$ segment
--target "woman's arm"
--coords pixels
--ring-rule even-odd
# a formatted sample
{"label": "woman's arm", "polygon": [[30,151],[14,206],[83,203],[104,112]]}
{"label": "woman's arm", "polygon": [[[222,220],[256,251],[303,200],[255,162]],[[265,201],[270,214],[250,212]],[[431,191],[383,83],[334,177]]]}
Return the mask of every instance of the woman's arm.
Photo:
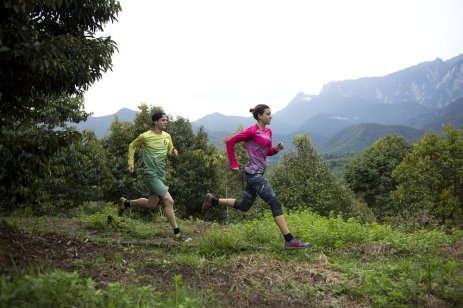
{"label": "woman's arm", "polygon": [[254,135],[255,135],[255,131],[254,127],[251,127],[241,132],[234,135],[226,140],[226,148],[229,161],[230,165],[231,168],[236,170],[240,168],[239,167],[234,150],[234,147],[236,143],[242,142],[248,140]]}

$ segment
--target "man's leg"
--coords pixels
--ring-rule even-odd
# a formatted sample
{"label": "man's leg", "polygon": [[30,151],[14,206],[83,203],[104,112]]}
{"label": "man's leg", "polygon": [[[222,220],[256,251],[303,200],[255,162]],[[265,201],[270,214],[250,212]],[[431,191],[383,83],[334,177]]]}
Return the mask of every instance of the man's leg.
{"label": "man's leg", "polygon": [[174,201],[172,197],[168,191],[162,198],[162,200],[165,206],[164,209],[165,214],[170,224],[173,229],[175,238],[177,241],[184,242],[189,242],[193,240],[185,234],[185,233],[181,231],[177,224],[175,215],[173,207],[174,203]]}
{"label": "man's leg", "polygon": [[155,195],[151,195],[148,199],[144,198],[135,199],[133,200],[129,200],[123,197],[120,198],[118,204],[118,215],[121,216],[123,215],[124,211],[132,206],[145,208],[154,209],[159,201],[159,198]]}
{"label": "man's leg", "polygon": [[172,197],[168,191],[165,196],[162,197],[162,200],[164,204],[164,211],[167,218],[172,228],[174,229],[178,228],[178,226],[176,220],[175,214],[173,209],[174,201]]}
{"label": "man's leg", "polygon": [[143,198],[135,199],[129,201],[131,207],[132,206],[146,208],[153,209],[156,207],[159,201],[159,197],[155,195],[152,195],[147,198]]}

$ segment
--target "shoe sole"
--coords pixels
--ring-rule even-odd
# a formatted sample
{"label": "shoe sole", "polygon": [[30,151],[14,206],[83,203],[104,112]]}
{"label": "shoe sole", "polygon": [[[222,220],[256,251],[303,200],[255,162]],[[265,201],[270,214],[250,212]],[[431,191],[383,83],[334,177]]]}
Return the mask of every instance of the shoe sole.
{"label": "shoe sole", "polygon": [[311,247],[309,246],[305,247],[289,247],[291,248],[285,247],[285,250],[303,250],[308,249]]}
{"label": "shoe sole", "polygon": [[183,243],[187,243],[192,242],[192,239],[186,240],[184,240],[174,239],[178,242]]}
{"label": "shoe sole", "polygon": [[286,247],[285,245],[285,250],[302,250],[311,248],[312,245],[309,244],[308,246],[304,247]]}

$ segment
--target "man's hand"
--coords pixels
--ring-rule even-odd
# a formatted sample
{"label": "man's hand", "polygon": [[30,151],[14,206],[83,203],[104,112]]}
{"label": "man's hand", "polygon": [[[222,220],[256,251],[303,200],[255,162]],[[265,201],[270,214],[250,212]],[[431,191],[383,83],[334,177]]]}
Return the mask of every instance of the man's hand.
{"label": "man's hand", "polygon": [[176,158],[178,155],[178,151],[175,147],[172,152],[172,153]]}
{"label": "man's hand", "polygon": [[134,170],[134,166],[132,165],[128,165],[127,170],[128,172],[132,173]]}

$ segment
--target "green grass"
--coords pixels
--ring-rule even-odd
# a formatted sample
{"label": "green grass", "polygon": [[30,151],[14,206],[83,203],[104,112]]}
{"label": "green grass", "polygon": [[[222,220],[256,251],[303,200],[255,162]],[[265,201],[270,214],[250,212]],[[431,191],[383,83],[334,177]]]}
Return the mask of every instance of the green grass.
{"label": "green grass", "polygon": [[75,271],[71,273],[55,270],[43,274],[35,275],[21,275],[13,279],[0,275],[0,305],[6,307],[199,307],[208,302],[214,302],[212,295],[208,291],[205,295],[197,292],[191,292],[184,286],[181,275],[173,276],[174,290],[165,296],[151,286],[123,285],[119,283],[111,283],[101,289],[97,289],[92,279],[80,277]]}
{"label": "green grass", "polygon": [[[161,219],[141,219],[130,215],[120,219],[112,206],[87,204],[84,210],[79,211],[72,217],[36,217],[24,215],[6,217],[2,224],[38,235],[51,232],[93,243],[100,253],[87,257],[75,258],[69,263],[75,267],[69,272],[53,267],[53,263],[44,261],[27,268],[18,268],[0,278],[0,306],[66,306],[71,302],[83,307],[104,306],[131,307],[135,306],[194,307],[236,304],[228,292],[233,291],[248,296],[254,305],[273,305],[278,298],[286,298],[292,303],[343,306],[366,304],[376,307],[427,306],[429,300],[449,306],[459,306],[463,300],[462,231],[433,229],[408,232],[390,226],[373,223],[363,224],[351,219],[346,220],[339,216],[323,217],[310,212],[292,213],[286,215],[288,226],[294,235],[313,244],[309,251],[284,251],[283,239],[270,214],[257,219],[229,225],[209,224],[203,221],[179,220],[179,225],[190,234],[194,234],[192,244],[181,245],[173,241],[170,227]],[[266,247],[264,251],[243,250],[242,247]],[[307,279],[300,281],[293,269],[298,269]],[[108,224],[108,215],[114,218]],[[226,289],[214,289],[219,285]],[[272,293],[277,294],[276,299],[272,298]]]}

